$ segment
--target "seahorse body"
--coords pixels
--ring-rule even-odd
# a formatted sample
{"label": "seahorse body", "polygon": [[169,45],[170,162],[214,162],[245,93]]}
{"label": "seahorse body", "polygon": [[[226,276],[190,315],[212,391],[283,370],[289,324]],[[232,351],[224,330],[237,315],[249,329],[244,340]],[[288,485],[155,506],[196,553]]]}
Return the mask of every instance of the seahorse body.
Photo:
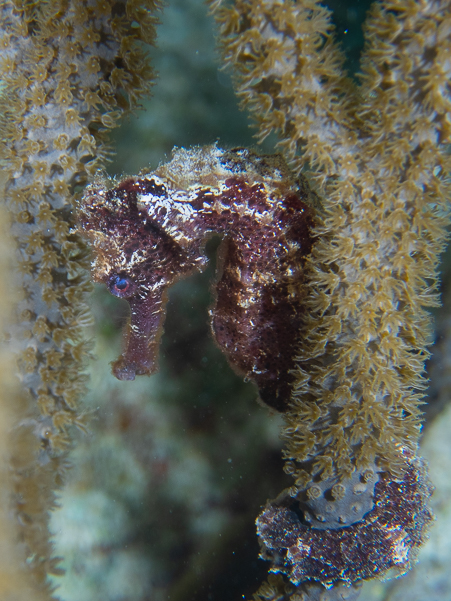
{"label": "seahorse body", "polygon": [[94,247],[93,279],[105,283],[114,295],[128,299],[132,315],[125,334],[124,352],[113,365],[113,374],[120,379],[134,379],[136,375],[154,373],[157,368],[158,349],[164,321],[168,287],[179,279],[205,267],[207,261],[204,251],[206,240],[215,233],[223,235],[218,261],[218,278],[214,286],[216,301],[211,311],[212,329],[217,342],[235,368],[257,384],[261,399],[268,405],[280,411],[285,411],[291,394],[293,361],[303,312],[302,301],[303,266],[312,244],[313,209],[307,204],[308,188],[296,186],[281,156],[259,156],[245,149],[227,151],[211,147],[175,151],[172,162],[158,168],[155,172],[125,179],[108,190],[106,182],[99,180],[87,188],[80,207],[80,226]]}

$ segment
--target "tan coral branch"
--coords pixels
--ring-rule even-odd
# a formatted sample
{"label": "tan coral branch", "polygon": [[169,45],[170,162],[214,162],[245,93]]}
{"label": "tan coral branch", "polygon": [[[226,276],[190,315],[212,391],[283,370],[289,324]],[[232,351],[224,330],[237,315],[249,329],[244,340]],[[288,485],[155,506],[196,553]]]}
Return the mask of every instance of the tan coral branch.
{"label": "tan coral branch", "polygon": [[21,281],[16,324],[9,327],[13,348],[17,351],[22,390],[17,401],[24,413],[13,431],[11,461],[14,477],[15,512],[24,542],[24,556],[43,590],[48,590],[46,574],[56,569],[47,538],[48,513],[54,503],[54,491],[61,483],[73,426],[84,429],[86,420],[78,401],[86,389],[85,364],[90,355],[91,345],[83,331],[91,323],[86,298],[90,288],[88,251],[85,244],[74,230],[73,195],[103,163],[108,155],[107,134],[118,122],[123,112],[135,106],[140,97],[148,92],[152,74],[141,43],[155,41],[155,12],[159,6],[159,1],[140,1],[23,2],[5,1],[0,7],[1,22],[0,41],[2,49],[0,70],[3,86],[1,99],[2,119],[2,141],[0,150],[6,174],[5,201],[12,217],[12,233],[17,245]]}
{"label": "tan coral branch", "polygon": [[431,331],[429,315],[424,308],[436,305],[437,263],[446,241],[449,160],[445,146],[449,138],[449,91],[450,15],[448,2],[424,1],[405,3],[399,0],[376,3],[367,25],[367,43],[362,62],[362,86],[349,85],[342,73],[340,56],[333,43],[327,11],[317,2],[309,0],[295,2],[238,0],[232,9],[214,6],[221,30],[221,44],[226,63],[233,65],[239,94],[259,124],[260,137],[274,131],[281,137],[281,146],[296,166],[309,165],[323,200],[323,221],[317,232],[319,239],[310,259],[310,315],[305,325],[305,341],[298,355],[298,386],[285,432],[287,470],[295,476],[297,486],[305,487],[313,475],[349,477],[355,468],[365,469],[376,458],[379,466],[399,476],[404,464],[399,452],[401,446],[415,450],[421,428],[420,407],[425,386],[423,372]]}

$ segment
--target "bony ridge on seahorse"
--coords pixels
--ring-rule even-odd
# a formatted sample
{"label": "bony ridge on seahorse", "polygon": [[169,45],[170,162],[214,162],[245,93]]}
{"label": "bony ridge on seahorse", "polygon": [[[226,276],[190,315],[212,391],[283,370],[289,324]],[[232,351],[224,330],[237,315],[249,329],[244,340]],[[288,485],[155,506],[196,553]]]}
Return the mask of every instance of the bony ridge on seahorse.
{"label": "bony ridge on seahorse", "polygon": [[159,167],[155,172],[121,180],[108,189],[108,182],[100,178],[86,189],[79,211],[80,226],[94,248],[93,279],[106,284],[112,294],[127,299],[132,313],[125,333],[124,352],[113,365],[113,373],[119,379],[130,380],[141,374],[153,374],[157,369],[158,350],[164,321],[168,287],[181,278],[204,268],[207,262],[204,250],[207,239],[216,233],[224,236],[218,253],[218,278],[214,285],[215,304],[211,311],[212,328],[216,341],[236,369],[258,385],[261,401],[281,412],[287,409],[291,394],[293,361],[303,312],[302,301],[303,266],[312,246],[311,230],[314,223],[313,196],[303,179],[296,183],[280,155],[258,155],[246,149],[223,150],[214,145],[202,148],[175,150],[172,161]]}

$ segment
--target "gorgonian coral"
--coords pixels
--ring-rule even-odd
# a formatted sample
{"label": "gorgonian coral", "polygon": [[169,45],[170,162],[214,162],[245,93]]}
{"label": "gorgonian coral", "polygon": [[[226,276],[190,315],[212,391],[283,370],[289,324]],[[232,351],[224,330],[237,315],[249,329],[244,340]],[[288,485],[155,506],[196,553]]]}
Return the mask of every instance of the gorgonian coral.
{"label": "gorgonian coral", "polygon": [[[226,63],[234,67],[238,91],[258,122],[261,139],[273,132],[280,134],[282,150],[295,168],[306,167],[323,204],[314,233],[318,240],[308,258],[287,246],[288,265],[277,271],[293,330],[288,363],[281,352],[286,335],[277,340],[273,373],[295,389],[285,413],[286,470],[294,476],[295,486],[286,492],[309,525],[288,521],[288,527],[277,530],[277,520],[293,507],[268,511],[259,533],[273,570],[284,572],[297,585],[310,578],[322,580],[313,561],[329,559],[322,541],[338,544],[347,537],[340,523],[358,530],[387,512],[403,486],[411,491],[421,518],[420,531],[414,531],[405,515],[396,515],[391,547],[408,558],[395,563],[407,565],[428,521],[426,476],[414,461],[421,424],[420,406],[425,385],[423,372],[431,324],[425,308],[436,303],[437,258],[445,243],[448,189],[450,10],[447,2],[437,0],[404,2],[392,0],[376,4],[369,18],[360,86],[345,78],[342,58],[333,41],[329,12],[316,1],[240,0],[227,9],[218,0],[211,2],[220,23],[220,38]],[[90,352],[79,327],[89,321],[85,304],[88,283],[86,248],[73,227],[70,194],[92,174],[105,155],[104,136],[124,108],[147,88],[150,73],[136,42],[153,40],[153,3],[86,3],[3,3],[2,74],[6,86],[3,154],[7,165],[6,200],[13,214],[13,231],[20,250],[23,287],[18,326],[11,331],[18,343],[22,378],[30,410],[17,432],[15,447],[23,450],[15,463],[17,506],[31,564],[41,579],[52,567],[49,548],[42,541],[42,524],[64,466],[62,455],[71,425],[85,425],[75,402],[84,389],[83,362]],[[129,205],[146,223],[155,207],[162,209],[162,195],[155,189],[141,189],[143,179],[131,179],[106,199],[111,203],[137,192],[149,201]],[[150,369],[156,351],[135,340],[131,329],[128,347],[116,371],[121,376]],[[253,300],[233,287],[241,278],[229,271],[226,254],[222,295],[236,308]],[[113,262],[106,282],[119,297],[135,290],[129,273]],[[350,582],[369,575],[371,557],[351,577],[337,567],[323,580],[338,592],[341,577]],[[242,364],[234,359],[235,349],[217,335],[232,361],[266,390],[271,388],[260,376],[259,361]],[[275,599],[284,585],[279,578],[262,587],[258,595]],[[244,321],[227,319],[228,339],[234,327],[244,345],[241,327],[253,317],[243,306]],[[250,200],[235,181],[231,186],[246,212]],[[163,238],[159,221],[148,228],[150,242]],[[307,561],[307,538],[323,545]],[[265,399],[283,396],[286,410],[286,393],[276,384]],[[228,235],[233,231],[219,226],[218,211],[210,210],[217,230]],[[224,190],[213,190],[214,201],[224,205]],[[157,344],[162,317],[160,305],[155,327]],[[136,364],[136,356],[147,356],[147,364]],[[268,359],[269,341],[261,346]],[[130,249],[129,263],[138,249]],[[287,595],[301,593],[291,587]]]}
{"label": "gorgonian coral", "polygon": [[280,147],[295,167],[307,166],[323,201],[324,213],[310,262],[309,316],[305,325],[306,344],[300,345],[297,362],[297,389],[285,432],[287,468],[294,476],[297,486],[304,487],[314,474],[346,476],[377,459],[380,466],[400,476],[404,464],[399,444],[415,451],[421,426],[421,406],[425,384],[423,373],[431,329],[430,318],[424,307],[437,305],[437,262],[446,241],[449,189],[449,117],[450,105],[449,70],[451,14],[447,1],[414,2],[390,1],[375,3],[365,26],[367,40],[361,62],[360,86],[347,78],[342,70],[343,58],[333,39],[333,28],[328,10],[316,1],[295,2],[239,0],[231,8],[212,2],[220,28],[220,41],[225,62],[233,67],[238,93],[258,124],[260,140],[273,131],[280,136]]}
{"label": "gorgonian coral", "polygon": [[9,328],[12,350],[17,351],[25,408],[12,442],[12,465],[15,471],[14,490],[15,510],[24,540],[26,559],[44,588],[46,572],[55,569],[46,535],[48,511],[52,506],[55,486],[60,485],[66,462],[64,454],[70,441],[70,426],[86,427],[84,417],[78,405],[79,397],[85,390],[84,364],[92,346],[83,334],[83,328],[91,322],[86,296],[91,288],[87,245],[74,229],[73,195],[95,172],[107,157],[106,135],[117,123],[123,112],[136,105],[140,97],[148,91],[152,75],[141,42],[152,43],[155,35],[154,26],[158,2],[59,1],[37,2],[1,2],[1,39],[0,75],[2,79],[1,109],[2,113],[0,150],[6,176],[4,192],[5,202],[12,216],[12,234],[18,249],[21,293],[16,314],[16,323]]}
{"label": "gorgonian coral", "polygon": [[[220,27],[220,42],[225,63],[233,68],[237,92],[257,123],[261,140],[274,131],[280,138],[280,147],[295,169],[306,168],[322,202],[321,224],[315,230],[318,239],[307,262],[308,308],[296,362],[297,380],[284,431],[286,468],[296,482],[290,493],[308,513],[313,528],[337,528],[340,515],[348,525],[355,505],[354,485],[364,486],[367,499],[374,499],[374,490],[366,485],[366,473],[383,472],[401,483],[408,466],[405,457],[416,454],[421,426],[421,406],[426,385],[423,373],[431,336],[431,319],[425,308],[437,305],[437,259],[444,248],[449,217],[449,187],[450,95],[451,15],[449,2],[388,0],[374,4],[366,24],[366,43],[361,62],[360,85],[349,79],[343,71],[344,58],[333,40],[333,28],[329,11],[317,1],[238,0],[231,5],[220,1],[210,2]],[[313,571],[303,573],[304,578],[318,578]],[[279,595],[280,588],[264,595]]]}

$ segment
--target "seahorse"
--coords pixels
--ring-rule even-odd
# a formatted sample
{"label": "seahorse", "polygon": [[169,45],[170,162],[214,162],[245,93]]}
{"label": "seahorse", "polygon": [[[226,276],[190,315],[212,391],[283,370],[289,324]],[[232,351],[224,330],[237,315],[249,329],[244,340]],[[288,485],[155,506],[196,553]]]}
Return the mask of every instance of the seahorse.
{"label": "seahorse", "polygon": [[130,306],[130,319],[125,329],[123,354],[113,364],[113,373],[120,380],[132,380],[137,375],[154,373],[158,368],[158,351],[164,323],[168,288],[177,281],[206,267],[205,244],[216,233],[223,237],[218,252],[216,281],[213,286],[215,302],[210,312],[212,330],[217,343],[235,369],[257,385],[260,398],[266,405],[283,412],[287,410],[294,378],[292,374],[303,314],[305,263],[313,244],[312,230],[315,222],[314,196],[303,178],[295,181],[281,155],[259,155],[247,149],[223,150],[214,145],[201,148],[176,150],[171,161],[152,172],[111,182],[101,175],[86,190],[79,206],[79,226],[91,243],[94,253],[92,272],[94,281],[104,283],[115,296],[127,299]]}

